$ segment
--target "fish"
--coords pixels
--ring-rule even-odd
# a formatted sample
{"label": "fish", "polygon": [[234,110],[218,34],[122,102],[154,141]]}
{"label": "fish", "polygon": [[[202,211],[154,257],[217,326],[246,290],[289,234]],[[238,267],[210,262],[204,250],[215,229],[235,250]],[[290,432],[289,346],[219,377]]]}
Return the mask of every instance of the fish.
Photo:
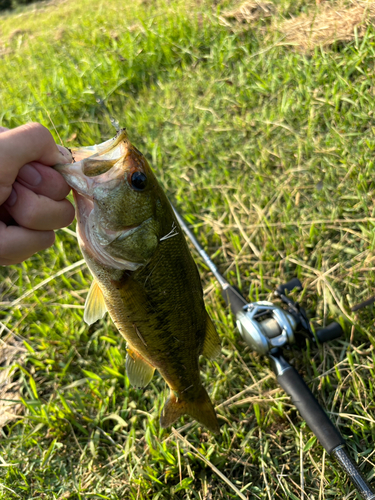
{"label": "fish", "polygon": [[202,286],[198,270],[169,200],[156,178],[146,158],[130,141],[126,129],[121,129],[114,138],[97,145],[72,150],[74,162],[54,166],[72,188],[76,210],[78,244],[94,279],[85,302],[84,321],[90,325],[102,317],[107,311],[120,334],[127,340],[127,351],[125,363],[127,375],[131,384],[138,388],[147,387],[157,369],[169,386],[170,393],[161,412],[160,425],[165,428],[170,426],[183,415],[188,415],[214,433],[219,433],[219,423],[212,403],[201,381],[199,366],[200,354],[211,360],[220,354],[220,340],[212,321],[205,308]]}

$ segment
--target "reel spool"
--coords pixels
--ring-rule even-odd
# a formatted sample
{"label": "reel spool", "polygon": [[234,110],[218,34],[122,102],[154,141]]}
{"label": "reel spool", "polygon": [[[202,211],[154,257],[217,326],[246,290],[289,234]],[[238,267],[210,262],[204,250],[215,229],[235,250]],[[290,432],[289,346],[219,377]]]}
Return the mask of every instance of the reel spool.
{"label": "reel spool", "polygon": [[271,349],[277,347],[282,347],[287,344],[292,344],[295,340],[294,333],[297,323],[293,316],[271,302],[265,301],[260,301],[247,304],[243,309],[243,313],[237,316],[236,323],[238,329],[244,341],[254,350],[263,355],[268,354]]}

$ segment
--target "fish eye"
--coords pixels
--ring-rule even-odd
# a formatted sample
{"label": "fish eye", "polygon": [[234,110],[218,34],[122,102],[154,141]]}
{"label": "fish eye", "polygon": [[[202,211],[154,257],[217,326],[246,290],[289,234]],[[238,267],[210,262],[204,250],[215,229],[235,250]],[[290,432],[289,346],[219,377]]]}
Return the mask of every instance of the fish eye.
{"label": "fish eye", "polygon": [[131,182],[131,187],[137,191],[142,191],[146,188],[147,184],[147,179],[146,175],[142,172],[140,171],[136,171],[131,175],[130,184]]}

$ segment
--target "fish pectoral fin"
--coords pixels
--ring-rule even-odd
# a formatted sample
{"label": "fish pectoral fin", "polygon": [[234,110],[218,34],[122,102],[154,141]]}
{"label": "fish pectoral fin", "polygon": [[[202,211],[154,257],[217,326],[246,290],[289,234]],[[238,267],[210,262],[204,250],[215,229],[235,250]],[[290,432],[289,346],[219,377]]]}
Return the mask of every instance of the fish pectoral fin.
{"label": "fish pectoral fin", "polygon": [[95,279],[92,283],[88,294],[85,302],[84,321],[89,325],[93,324],[93,323],[102,318],[107,311],[107,308],[104,299],[103,294],[100,288]]}
{"label": "fish pectoral fin", "polygon": [[143,388],[147,386],[152,379],[154,374],[155,368],[148,363],[145,359],[136,352],[129,349],[126,356],[126,369],[127,375],[131,384],[135,387],[139,388]]}
{"label": "fish pectoral fin", "polygon": [[203,346],[202,353],[207,359],[213,359],[220,354],[221,346],[220,339],[218,335],[210,317],[206,311],[206,331],[205,338]]}
{"label": "fish pectoral fin", "polygon": [[170,427],[178,418],[185,414],[189,415],[203,425],[212,432],[219,433],[220,429],[219,423],[212,403],[204,387],[201,385],[196,398],[192,401],[187,401],[182,398],[177,398],[172,390],[170,395],[163,408],[160,419],[160,424],[162,428]]}

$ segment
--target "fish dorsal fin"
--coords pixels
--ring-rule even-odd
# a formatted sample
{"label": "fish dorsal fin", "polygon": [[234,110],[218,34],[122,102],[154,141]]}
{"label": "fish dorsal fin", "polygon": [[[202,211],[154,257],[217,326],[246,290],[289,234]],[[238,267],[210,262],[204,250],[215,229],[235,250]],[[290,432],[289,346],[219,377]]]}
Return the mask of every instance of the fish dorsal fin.
{"label": "fish dorsal fin", "polygon": [[127,375],[131,384],[135,387],[139,388],[143,388],[147,386],[151,380],[154,374],[155,368],[150,365],[147,361],[136,352],[128,348],[126,359],[126,367]]}
{"label": "fish dorsal fin", "polygon": [[219,355],[221,347],[220,344],[220,339],[218,335],[210,317],[206,311],[206,331],[205,338],[203,346],[202,353],[207,359],[213,359]]}
{"label": "fish dorsal fin", "polygon": [[93,324],[93,323],[102,318],[107,311],[102,291],[101,290],[95,279],[94,279],[92,283],[88,294],[85,302],[84,321],[89,325]]}

